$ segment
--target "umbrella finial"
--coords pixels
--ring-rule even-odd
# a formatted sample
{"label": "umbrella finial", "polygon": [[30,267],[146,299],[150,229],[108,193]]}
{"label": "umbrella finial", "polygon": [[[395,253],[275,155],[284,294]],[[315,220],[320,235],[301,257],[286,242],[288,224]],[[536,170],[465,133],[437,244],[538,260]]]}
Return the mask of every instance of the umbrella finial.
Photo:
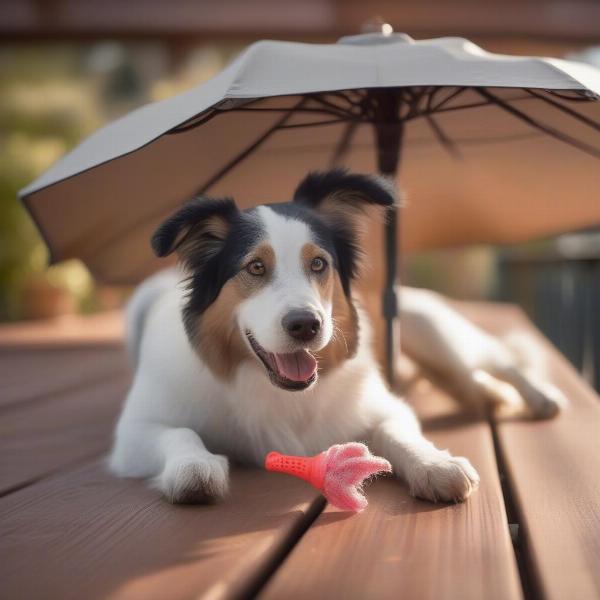
{"label": "umbrella finial", "polygon": [[414,41],[410,36],[404,33],[398,33],[394,32],[393,26],[378,16],[363,23],[360,34],[349,36],[345,36],[339,39],[338,43],[358,45],[375,45],[401,42],[408,43],[413,43]]}
{"label": "umbrella finial", "polygon": [[381,34],[386,37],[390,36],[394,31],[392,25],[388,23],[380,16],[376,16],[366,21],[361,27],[361,33],[377,33]]}

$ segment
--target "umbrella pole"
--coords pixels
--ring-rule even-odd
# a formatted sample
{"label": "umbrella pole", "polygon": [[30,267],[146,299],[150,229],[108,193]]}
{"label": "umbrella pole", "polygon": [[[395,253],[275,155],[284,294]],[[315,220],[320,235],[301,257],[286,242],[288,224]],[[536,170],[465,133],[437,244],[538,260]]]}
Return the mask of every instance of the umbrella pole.
{"label": "umbrella pole", "polygon": [[[386,269],[385,286],[383,292],[382,307],[385,324],[385,373],[389,384],[393,388],[395,376],[394,361],[396,354],[400,347],[399,323],[397,318],[399,300],[396,290],[396,283],[398,268],[397,252],[399,235],[397,222],[399,217],[398,207],[389,208],[386,218],[384,234]],[[397,93],[386,91],[372,91],[376,115],[374,124],[377,148],[378,169],[381,175],[394,179],[397,175],[400,161],[404,124],[399,118],[400,98]]]}

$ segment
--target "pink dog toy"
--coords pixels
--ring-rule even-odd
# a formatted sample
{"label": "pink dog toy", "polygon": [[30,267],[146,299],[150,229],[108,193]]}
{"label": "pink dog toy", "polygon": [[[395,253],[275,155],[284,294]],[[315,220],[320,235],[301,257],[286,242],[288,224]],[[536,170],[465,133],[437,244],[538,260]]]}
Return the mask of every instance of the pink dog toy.
{"label": "pink dog toy", "polygon": [[337,508],[359,512],[365,509],[368,504],[367,500],[362,491],[362,485],[367,478],[382,472],[391,472],[392,468],[389,462],[382,458],[372,455],[367,447],[360,443],[347,443],[332,446],[327,450],[313,457],[286,456],[276,452],[270,452],[267,456],[265,462],[265,468],[270,471],[280,472],[295,476],[308,482],[322,492],[328,502]]}

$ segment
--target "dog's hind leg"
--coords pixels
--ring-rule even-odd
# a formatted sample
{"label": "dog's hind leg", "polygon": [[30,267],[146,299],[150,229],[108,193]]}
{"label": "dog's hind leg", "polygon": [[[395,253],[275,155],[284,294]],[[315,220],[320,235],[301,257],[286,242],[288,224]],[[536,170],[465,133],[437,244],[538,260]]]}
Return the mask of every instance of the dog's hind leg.
{"label": "dog's hind leg", "polygon": [[450,307],[439,294],[431,291],[405,287],[401,289],[400,312],[402,335],[402,350],[430,373],[436,374],[438,381],[460,399],[476,407],[489,400],[512,404],[516,393],[534,416],[542,418],[554,416],[566,403],[560,391],[544,380],[543,372],[529,367],[512,345],[495,338],[476,326]]}

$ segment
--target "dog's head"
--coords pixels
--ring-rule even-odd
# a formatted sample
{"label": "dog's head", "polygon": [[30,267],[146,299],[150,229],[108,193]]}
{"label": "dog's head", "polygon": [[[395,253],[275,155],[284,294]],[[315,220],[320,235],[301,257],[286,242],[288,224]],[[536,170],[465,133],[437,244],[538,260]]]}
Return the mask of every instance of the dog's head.
{"label": "dog's head", "polygon": [[314,384],[319,374],[338,365],[356,352],[358,337],[357,315],[351,299],[351,282],[357,276],[360,232],[366,206],[388,207],[395,202],[390,188],[381,179],[334,170],[326,173],[311,173],[298,187],[291,203],[259,206],[242,212],[231,199],[197,198],[187,204],[159,227],[152,239],[153,250],[161,257],[176,251],[189,277],[189,293],[183,308],[183,318],[187,334],[193,346],[216,375],[229,378],[241,362],[252,359],[277,387],[289,390],[303,390]]}

